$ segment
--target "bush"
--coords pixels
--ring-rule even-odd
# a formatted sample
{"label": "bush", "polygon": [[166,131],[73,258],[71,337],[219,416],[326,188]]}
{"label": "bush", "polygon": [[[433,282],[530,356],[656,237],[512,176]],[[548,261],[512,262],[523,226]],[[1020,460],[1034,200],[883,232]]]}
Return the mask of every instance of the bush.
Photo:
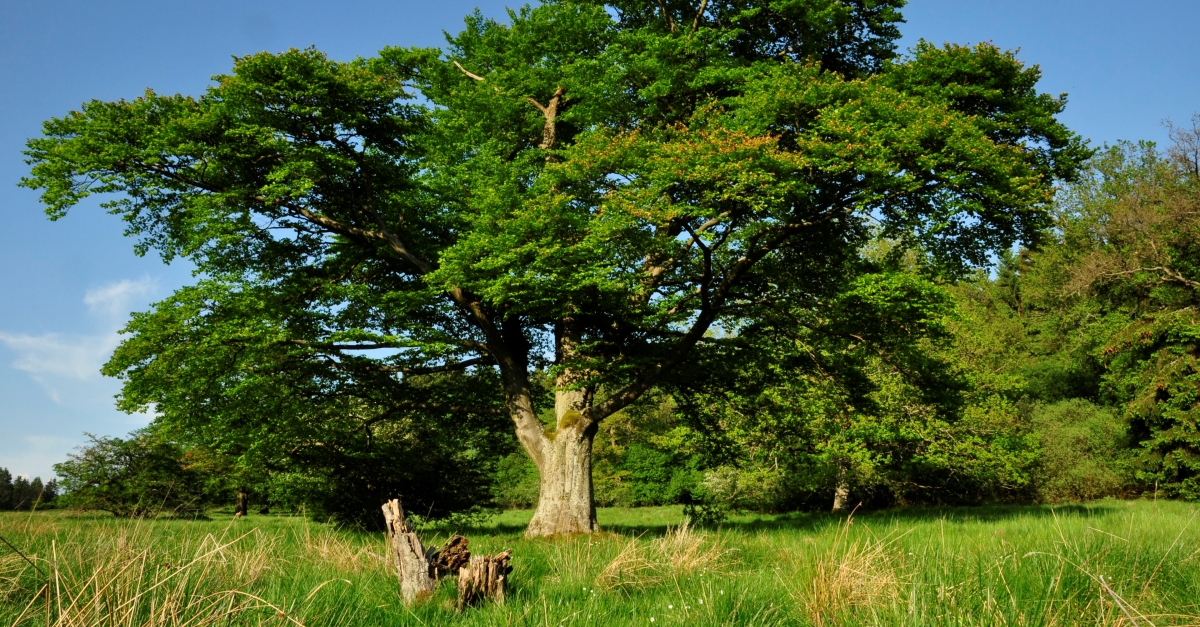
{"label": "bush", "polygon": [[1039,404],[1032,410],[1032,425],[1041,446],[1040,463],[1034,476],[1040,501],[1050,503],[1083,501],[1122,494],[1127,485],[1122,469],[1122,451],[1127,450],[1125,431],[1122,424],[1106,409],[1082,399],[1070,399],[1050,404]]}
{"label": "bush", "polygon": [[497,464],[493,494],[494,500],[499,507],[506,509],[516,509],[531,508],[535,506],[539,495],[540,481],[536,466],[525,452],[518,450],[501,459]]}
{"label": "bush", "polygon": [[167,441],[148,431],[133,432],[128,439],[88,436],[92,443],[80,447],[78,453],[69,455],[67,461],[53,466],[62,480],[65,505],[77,509],[107,511],[118,517],[138,517],[166,511],[180,514],[201,512],[203,508],[205,477],[197,471],[186,469],[181,462],[183,451],[177,444]]}

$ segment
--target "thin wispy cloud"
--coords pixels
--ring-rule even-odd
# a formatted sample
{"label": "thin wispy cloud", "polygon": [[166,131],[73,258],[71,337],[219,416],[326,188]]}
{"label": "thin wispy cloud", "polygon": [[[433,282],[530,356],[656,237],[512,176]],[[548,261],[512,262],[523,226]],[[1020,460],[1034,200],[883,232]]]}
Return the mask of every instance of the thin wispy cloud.
{"label": "thin wispy cloud", "polygon": [[101,331],[96,334],[78,334],[48,333],[35,335],[0,331],[0,342],[17,356],[11,364],[13,368],[29,373],[30,377],[39,384],[56,403],[64,402],[64,394],[74,383],[99,379],[101,367],[119,343],[118,331],[124,324],[130,311],[152,293],[155,286],[152,280],[146,278],[138,281],[124,280],[88,290],[83,301]]}
{"label": "thin wispy cloud", "polygon": [[153,281],[147,277],[137,281],[124,280],[88,290],[85,295],[83,302],[87,305],[91,314],[104,317],[120,326],[133,308],[135,302],[139,302],[152,293],[155,286]]}

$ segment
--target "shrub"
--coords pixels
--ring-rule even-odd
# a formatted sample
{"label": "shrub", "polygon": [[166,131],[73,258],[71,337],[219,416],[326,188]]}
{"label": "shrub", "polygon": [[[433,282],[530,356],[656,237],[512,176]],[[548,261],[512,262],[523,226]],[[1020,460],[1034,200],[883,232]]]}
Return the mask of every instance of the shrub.
{"label": "shrub", "polygon": [[55,470],[62,479],[65,505],[78,509],[107,511],[118,517],[136,517],[167,511],[177,513],[196,513],[203,509],[203,487],[206,479],[198,472],[186,469],[181,462],[183,455],[181,447],[143,429],[134,433],[127,439],[94,436],[88,433],[90,444],[82,446],[64,462],[54,466]]}
{"label": "shrub", "polygon": [[516,451],[498,461],[493,489],[493,497],[498,506],[505,509],[531,508],[535,506],[539,495],[539,478],[536,467],[531,459],[522,451]]}
{"label": "shrub", "polygon": [[1121,466],[1123,461],[1120,452],[1126,450],[1124,426],[1106,409],[1082,399],[1071,399],[1049,404],[1040,404],[1034,407],[1032,414],[1032,425],[1041,446],[1041,459],[1035,478],[1039,500],[1052,503],[1090,500],[1107,496],[1118,496],[1127,485]]}

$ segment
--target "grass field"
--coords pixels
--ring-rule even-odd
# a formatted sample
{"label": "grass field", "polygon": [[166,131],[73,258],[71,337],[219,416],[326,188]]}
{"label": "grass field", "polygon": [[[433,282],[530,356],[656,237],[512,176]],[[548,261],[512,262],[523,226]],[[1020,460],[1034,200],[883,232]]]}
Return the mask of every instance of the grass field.
{"label": "grass field", "polygon": [[598,512],[605,535],[525,542],[520,535],[530,512],[505,512],[477,529],[424,529],[427,539],[435,543],[460,530],[478,551],[515,550],[511,592],[506,602],[455,612],[453,582],[445,582],[431,601],[408,610],[398,603],[396,581],[379,556],[385,552],[383,535],[340,530],[294,517],[254,516],[240,521],[218,515],[208,521],[119,521],[103,516],[57,512],[0,514],[0,535],[30,556],[46,574],[40,574],[6,546],[0,546],[0,623],[28,625],[448,625],[690,625],[1200,625],[1200,506],[1175,502],[1105,501],[1084,506],[929,509],[860,513],[852,521],[827,515],[741,516],[717,529],[683,529],[680,508],[609,509]]}

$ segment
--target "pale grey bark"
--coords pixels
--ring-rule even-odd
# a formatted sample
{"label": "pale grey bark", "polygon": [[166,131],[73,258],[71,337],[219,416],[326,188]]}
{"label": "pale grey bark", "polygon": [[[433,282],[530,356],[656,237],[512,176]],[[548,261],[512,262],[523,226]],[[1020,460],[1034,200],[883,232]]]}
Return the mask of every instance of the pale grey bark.
{"label": "pale grey bark", "polygon": [[394,499],[382,506],[388,535],[390,540],[390,555],[392,563],[396,570],[400,588],[400,597],[407,606],[433,595],[435,581],[429,576],[429,564],[423,547],[417,536],[408,526],[404,519],[404,514],[398,500]]}
{"label": "pale grey bark", "polygon": [[[568,368],[558,374],[556,382],[555,409],[556,424],[553,434],[541,434],[541,459],[538,463],[540,486],[537,509],[526,531],[526,537],[534,537],[597,532],[598,528],[593,501],[592,466],[592,448],[598,422],[589,416],[593,397],[592,390],[586,385],[587,373]],[[578,356],[581,332],[574,319],[566,317],[556,333],[556,357],[560,363],[569,362]]]}
{"label": "pale grey bark", "polygon": [[837,513],[845,512],[849,506],[849,485],[843,480],[836,485],[834,492],[834,498],[832,512]]}

